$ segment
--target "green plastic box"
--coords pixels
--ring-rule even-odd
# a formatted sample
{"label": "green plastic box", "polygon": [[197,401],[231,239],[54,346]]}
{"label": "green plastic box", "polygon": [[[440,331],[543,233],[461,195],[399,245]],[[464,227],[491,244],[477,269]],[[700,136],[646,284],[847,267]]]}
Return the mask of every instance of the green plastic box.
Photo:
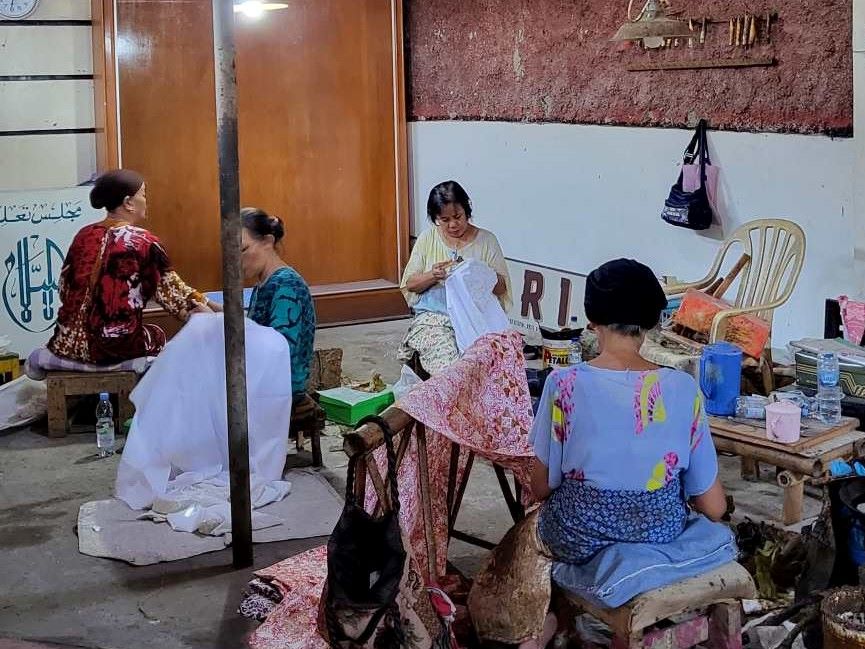
{"label": "green plastic box", "polygon": [[355,426],[363,417],[379,414],[395,401],[392,389],[389,385],[384,391],[377,393],[368,393],[343,387],[319,391],[319,402],[324,411],[328,420],[341,424]]}

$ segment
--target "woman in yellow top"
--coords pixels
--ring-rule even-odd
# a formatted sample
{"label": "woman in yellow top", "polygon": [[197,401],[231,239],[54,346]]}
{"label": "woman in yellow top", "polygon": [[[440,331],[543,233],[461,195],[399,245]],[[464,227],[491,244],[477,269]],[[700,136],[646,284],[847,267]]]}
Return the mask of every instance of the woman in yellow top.
{"label": "woman in yellow top", "polygon": [[400,349],[400,359],[407,363],[416,352],[423,368],[430,374],[437,374],[459,357],[459,353],[453,327],[447,313],[444,282],[451,266],[462,259],[472,259],[483,262],[496,272],[499,279],[493,290],[506,312],[511,305],[510,284],[506,262],[495,234],[471,224],[472,212],[471,200],[462,186],[455,181],[446,181],[431,188],[427,204],[427,215],[434,227],[421,234],[415,244],[401,282],[402,291],[415,316]]}

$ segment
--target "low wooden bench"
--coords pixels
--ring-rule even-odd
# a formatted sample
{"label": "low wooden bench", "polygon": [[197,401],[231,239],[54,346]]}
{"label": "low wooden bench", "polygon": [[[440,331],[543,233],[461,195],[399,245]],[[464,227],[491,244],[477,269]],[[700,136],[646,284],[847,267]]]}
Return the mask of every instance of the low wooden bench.
{"label": "low wooden bench", "polygon": [[832,426],[809,420],[803,420],[802,436],[798,442],[786,444],[768,439],[764,420],[743,420],[709,416],[709,423],[716,451],[741,456],[742,478],[752,480],[759,476],[760,463],[778,467],[777,481],[784,491],[782,520],[785,526],[801,522],[805,480],[819,482],[828,475],[830,463],[836,459],[848,460],[865,454],[865,432],[857,430],[859,423],[857,419],[844,417],[840,424]]}
{"label": "low wooden bench", "polygon": [[65,437],[70,431],[70,421],[67,409],[67,398],[73,396],[97,395],[103,392],[116,396],[117,402],[115,410],[115,430],[119,431],[121,425],[133,416],[134,408],[129,397],[138,380],[138,376],[135,372],[123,371],[99,372],[67,372],[51,371],[46,376],[48,411],[48,431],[50,437]]}

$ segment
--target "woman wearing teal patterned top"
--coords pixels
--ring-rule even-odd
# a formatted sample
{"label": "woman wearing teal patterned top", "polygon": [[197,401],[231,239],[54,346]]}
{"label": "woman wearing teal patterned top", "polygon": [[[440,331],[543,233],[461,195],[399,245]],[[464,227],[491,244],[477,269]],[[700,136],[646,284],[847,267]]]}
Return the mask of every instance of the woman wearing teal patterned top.
{"label": "woman wearing teal patterned top", "polygon": [[287,265],[280,257],[275,247],[285,234],[282,220],[255,208],[243,208],[241,212],[242,225],[242,262],[245,275],[257,282],[251,298],[248,317],[259,325],[272,327],[286,338],[290,347],[292,388],[296,397],[306,393],[313,350],[316,321],[314,307],[308,286],[299,273]]}

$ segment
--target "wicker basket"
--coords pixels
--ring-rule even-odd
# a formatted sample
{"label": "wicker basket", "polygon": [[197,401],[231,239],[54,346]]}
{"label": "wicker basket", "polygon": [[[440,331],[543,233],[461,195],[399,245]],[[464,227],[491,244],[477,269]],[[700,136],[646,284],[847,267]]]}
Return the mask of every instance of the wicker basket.
{"label": "wicker basket", "polygon": [[865,588],[842,588],[825,597],[821,606],[824,643],[824,649],[865,649]]}

